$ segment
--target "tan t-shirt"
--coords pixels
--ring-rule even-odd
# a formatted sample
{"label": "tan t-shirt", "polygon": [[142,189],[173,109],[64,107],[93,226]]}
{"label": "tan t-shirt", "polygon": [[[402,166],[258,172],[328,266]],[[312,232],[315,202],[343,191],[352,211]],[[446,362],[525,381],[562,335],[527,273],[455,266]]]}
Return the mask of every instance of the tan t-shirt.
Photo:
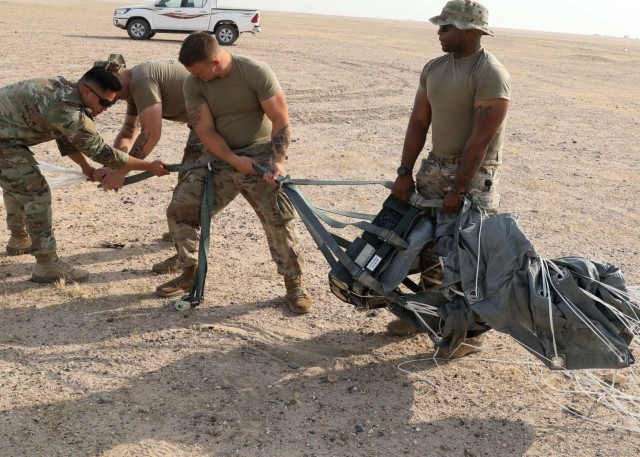
{"label": "tan t-shirt", "polygon": [[204,103],[208,104],[215,122],[216,130],[224,139],[232,150],[236,150],[248,147],[257,143],[269,143],[271,139],[272,124],[262,108],[260,102],[269,99],[282,90],[273,71],[264,63],[245,56],[237,55],[232,55],[232,70],[226,77],[204,82],[197,78],[190,76],[185,79],[184,90],[186,108],[196,108]]}
{"label": "tan t-shirt", "polygon": [[165,62],[148,62],[139,64],[131,68],[131,77],[130,90],[132,98],[128,103],[127,114],[137,115],[149,107],[158,103],[162,103],[162,119],[183,123],[188,123],[188,119],[185,106],[183,91],[184,80],[190,74],[179,61],[170,60]]}
{"label": "tan t-shirt", "polygon": [[[506,68],[490,53],[482,48],[471,56],[456,60],[452,53],[430,60],[425,66],[421,74],[419,90],[426,92],[432,111],[432,139],[433,147],[432,154],[439,158],[450,159],[460,157],[472,130],[473,106],[475,101],[501,98],[509,100],[511,91],[511,80]],[[501,163],[501,154],[506,118],[488,147],[484,165],[493,165]]]}

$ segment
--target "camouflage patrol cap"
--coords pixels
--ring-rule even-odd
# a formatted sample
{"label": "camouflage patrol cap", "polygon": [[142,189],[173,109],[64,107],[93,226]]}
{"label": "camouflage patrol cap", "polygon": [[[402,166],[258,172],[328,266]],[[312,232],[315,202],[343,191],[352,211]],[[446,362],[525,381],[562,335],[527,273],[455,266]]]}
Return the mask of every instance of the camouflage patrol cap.
{"label": "camouflage patrol cap", "polygon": [[117,73],[123,68],[127,68],[123,56],[120,54],[110,54],[108,59],[105,61],[95,61],[94,65],[105,69],[112,72]]}
{"label": "camouflage patrol cap", "polygon": [[488,28],[489,13],[487,8],[478,2],[469,0],[452,0],[447,3],[443,9],[440,15],[432,17],[429,21],[438,26],[447,25],[452,25],[461,30],[477,29],[487,35],[494,36],[494,32]]}

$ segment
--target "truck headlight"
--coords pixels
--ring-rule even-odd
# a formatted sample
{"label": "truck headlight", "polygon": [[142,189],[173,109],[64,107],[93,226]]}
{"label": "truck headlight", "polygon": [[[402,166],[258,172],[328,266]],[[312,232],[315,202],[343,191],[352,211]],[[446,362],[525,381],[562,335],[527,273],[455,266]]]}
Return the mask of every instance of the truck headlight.
{"label": "truck headlight", "polygon": [[130,9],[131,8],[120,8],[115,10],[114,15],[123,15],[127,13]]}

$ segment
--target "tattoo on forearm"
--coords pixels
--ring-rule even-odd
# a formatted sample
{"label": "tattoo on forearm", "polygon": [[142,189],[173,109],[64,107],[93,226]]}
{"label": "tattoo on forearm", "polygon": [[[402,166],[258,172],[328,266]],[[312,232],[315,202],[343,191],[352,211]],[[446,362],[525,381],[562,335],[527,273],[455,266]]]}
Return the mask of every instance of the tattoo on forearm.
{"label": "tattoo on forearm", "polygon": [[187,108],[187,114],[192,128],[196,128],[196,127],[199,122],[201,118],[199,107],[197,108]]}
{"label": "tattoo on forearm", "polygon": [[136,140],[129,153],[130,156],[140,159],[144,159],[146,156],[144,152],[144,149],[147,144],[149,140],[149,135],[145,132],[144,125],[141,132],[138,136]]}
{"label": "tattoo on forearm", "polygon": [[136,124],[128,121],[124,121],[122,129],[126,134],[131,135],[135,132]]}
{"label": "tattoo on forearm", "polygon": [[276,133],[272,139],[273,151],[276,156],[286,156],[287,151],[290,144],[291,131],[289,125],[287,124],[277,133]]}

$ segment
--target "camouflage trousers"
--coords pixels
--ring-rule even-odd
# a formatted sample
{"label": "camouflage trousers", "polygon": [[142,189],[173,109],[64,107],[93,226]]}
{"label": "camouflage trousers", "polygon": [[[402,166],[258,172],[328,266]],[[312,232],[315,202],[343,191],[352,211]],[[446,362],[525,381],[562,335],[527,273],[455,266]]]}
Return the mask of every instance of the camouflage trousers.
{"label": "camouflage trousers", "polygon": [[[300,246],[295,221],[295,210],[290,200],[282,190],[268,185],[260,176],[246,175],[228,167],[224,167],[212,172],[214,193],[212,217],[218,213],[234,200],[237,195],[241,194],[253,208],[261,222],[264,229],[272,258],[276,264],[278,273],[284,276],[298,276],[302,274],[304,265],[304,255]],[[167,210],[167,217],[178,256],[178,268],[184,268],[197,265],[198,248],[200,236],[200,205],[205,187],[206,169],[197,169],[184,172],[174,190],[171,202]]]}
{"label": "camouflage trousers", "polygon": [[[442,160],[430,154],[427,158],[423,159],[420,169],[416,174],[416,191],[425,198],[444,198],[453,182],[458,168],[457,160]],[[500,203],[500,196],[497,191],[497,187],[499,180],[499,166],[482,166],[474,177],[468,191],[474,203],[481,209],[490,214],[496,214]],[[438,256],[431,242],[421,253],[421,279],[423,288],[428,290],[434,288],[441,282],[443,273]]]}
{"label": "camouflage trousers", "polygon": [[57,247],[52,225],[51,192],[45,177],[41,173],[33,154],[28,147],[21,145],[14,146],[0,146],[0,186],[3,190],[3,195],[7,211],[7,224],[13,235],[24,234],[25,228],[32,240],[32,255],[55,254]]}

